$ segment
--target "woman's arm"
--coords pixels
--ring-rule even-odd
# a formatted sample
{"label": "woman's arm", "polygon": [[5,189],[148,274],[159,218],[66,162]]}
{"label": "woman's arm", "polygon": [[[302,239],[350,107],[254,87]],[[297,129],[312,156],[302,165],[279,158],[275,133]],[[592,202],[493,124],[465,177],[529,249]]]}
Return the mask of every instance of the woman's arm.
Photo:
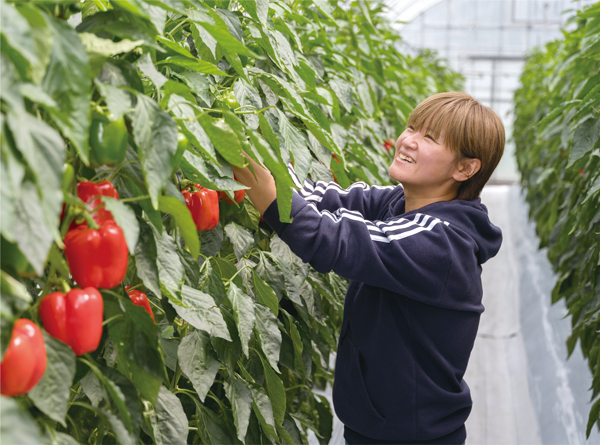
{"label": "woman's arm", "polygon": [[276,198],[276,188],[275,181],[269,170],[254,161],[244,153],[252,166],[256,175],[256,179],[249,167],[240,168],[232,165],[233,171],[239,183],[251,188],[245,192],[251,201],[259,212],[262,215],[273,202]]}

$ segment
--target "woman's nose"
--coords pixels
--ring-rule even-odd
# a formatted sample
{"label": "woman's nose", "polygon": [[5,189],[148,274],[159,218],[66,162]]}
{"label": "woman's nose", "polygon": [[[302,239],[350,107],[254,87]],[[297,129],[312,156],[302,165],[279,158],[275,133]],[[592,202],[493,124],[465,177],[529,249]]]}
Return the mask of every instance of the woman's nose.
{"label": "woman's nose", "polygon": [[412,149],[416,149],[416,139],[414,135],[410,135],[405,138],[402,144],[403,145],[408,148]]}

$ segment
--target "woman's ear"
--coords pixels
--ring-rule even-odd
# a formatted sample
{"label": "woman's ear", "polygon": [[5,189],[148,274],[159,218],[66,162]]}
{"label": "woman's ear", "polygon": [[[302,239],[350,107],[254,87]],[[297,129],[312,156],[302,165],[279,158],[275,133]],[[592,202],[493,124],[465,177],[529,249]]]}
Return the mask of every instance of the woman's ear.
{"label": "woman's ear", "polygon": [[481,168],[481,161],[476,158],[465,158],[458,162],[456,170],[452,178],[459,182],[462,182],[467,180],[474,176]]}

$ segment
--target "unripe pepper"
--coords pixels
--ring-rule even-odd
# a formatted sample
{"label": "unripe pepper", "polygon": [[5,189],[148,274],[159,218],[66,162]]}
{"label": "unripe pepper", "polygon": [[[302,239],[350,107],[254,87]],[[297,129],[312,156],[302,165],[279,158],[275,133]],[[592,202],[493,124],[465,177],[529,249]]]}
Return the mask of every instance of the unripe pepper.
{"label": "unripe pepper", "polygon": [[108,289],[115,287],[124,279],[127,270],[128,254],[127,246],[123,231],[114,221],[108,220],[101,223],[99,229],[93,229],[83,225],[69,231],[64,239],[65,249],[65,255],[73,278],[81,287],[100,287]]}
{"label": "unripe pepper", "polygon": [[44,327],[51,336],[69,345],[77,356],[94,351],[98,348],[102,335],[103,311],[103,300],[99,291],[91,286],[84,289],[71,289],[66,295],[61,292],[54,292],[43,297],[39,306],[39,313]]}
{"label": "unripe pepper", "polygon": [[196,191],[184,191],[183,194],[187,206],[190,211],[198,231],[212,230],[217,226],[219,219],[218,195],[216,191],[207,189],[197,184],[195,184]]}
{"label": "unripe pepper", "polygon": [[123,162],[126,154],[128,138],[127,128],[123,116],[117,119],[113,119],[109,116],[95,116],[92,120],[90,128],[90,168],[97,168],[101,165],[105,165],[113,167]]}
{"label": "unripe pepper", "polygon": [[5,396],[19,396],[27,393],[39,382],[45,372],[47,361],[46,349],[42,333],[39,327],[28,319],[18,319],[14,324],[9,345],[0,364],[0,393]]}
{"label": "unripe pepper", "polygon": [[149,302],[148,298],[146,294],[136,289],[130,290],[132,286],[125,286],[125,290],[129,296],[133,304],[139,306],[143,307],[146,311],[151,317],[154,323],[155,322],[155,318]]}

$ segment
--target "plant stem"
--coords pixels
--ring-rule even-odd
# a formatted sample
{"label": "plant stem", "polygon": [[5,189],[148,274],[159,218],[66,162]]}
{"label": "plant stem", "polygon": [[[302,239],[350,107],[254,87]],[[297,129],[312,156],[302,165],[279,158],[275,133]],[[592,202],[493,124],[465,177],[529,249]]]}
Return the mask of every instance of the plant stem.
{"label": "plant stem", "polygon": [[102,323],[102,326],[104,326],[106,325],[113,320],[123,316],[123,314],[118,314],[106,320]]}
{"label": "plant stem", "polygon": [[121,199],[118,201],[123,202],[131,202],[149,199],[151,198],[147,195],[143,195],[145,196],[134,197]]}

